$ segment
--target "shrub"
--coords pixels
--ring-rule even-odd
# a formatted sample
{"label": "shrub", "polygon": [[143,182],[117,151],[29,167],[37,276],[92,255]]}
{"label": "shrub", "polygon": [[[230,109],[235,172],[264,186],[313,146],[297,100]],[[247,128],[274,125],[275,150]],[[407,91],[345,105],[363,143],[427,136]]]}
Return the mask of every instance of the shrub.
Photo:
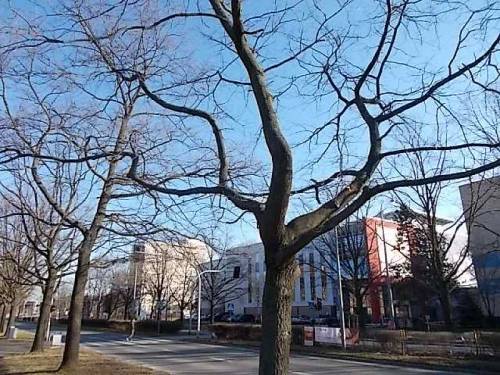
{"label": "shrub", "polygon": [[362,340],[370,340],[375,342],[380,345],[382,350],[390,352],[401,352],[401,346],[402,338],[399,330],[384,330],[370,329],[366,329],[363,333]]}
{"label": "shrub", "polygon": [[[215,334],[217,338],[228,340],[238,340],[261,341],[262,335],[261,326],[256,324],[242,324],[220,323],[216,323],[209,326],[209,330]],[[298,326],[294,325],[292,328],[292,344],[303,345],[303,326]]]}
{"label": "shrub", "polygon": [[[108,330],[127,333],[130,331],[130,320],[117,320],[95,319],[82,319],[82,327],[89,328],[107,329]],[[160,326],[160,333],[175,333],[182,329],[182,323],[179,319],[174,321],[161,321]],[[136,331],[141,332],[157,332],[157,320],[143,320],[136,322]],[[57,323],[63,324],[67,324],[67,319],[59,319]]]}
{"label": "shrub", "polygon": [[259,341],[261,338],[261,326],[253,324],[239,324],[221,323],[217,323],[209,326],[209,330],[215,334],[219,338],[229,340],[242,340]]}
{"label": "shrub", "polygon": [[[182,329],[183,324],[181,320],[177,320],[173,321],[160,321],[160,333],[176,333]],[[136,323],[136,330],[140,332],[157,332],[158,322],[155,320],[141,320]]]}
{"label": "shrub", "polygon": [[493,351],[493,355],[498,356],[500,356],[500,333],[496,332],[485,332],[481,331],[479,335],[479,341],[480,345],[485,345],[489,347]]}
{"label": "shrub", "polygon": [[299,345],[303,345],[304,341],[304,330],[302,325],[293,325],[292,328],[292,344]]}

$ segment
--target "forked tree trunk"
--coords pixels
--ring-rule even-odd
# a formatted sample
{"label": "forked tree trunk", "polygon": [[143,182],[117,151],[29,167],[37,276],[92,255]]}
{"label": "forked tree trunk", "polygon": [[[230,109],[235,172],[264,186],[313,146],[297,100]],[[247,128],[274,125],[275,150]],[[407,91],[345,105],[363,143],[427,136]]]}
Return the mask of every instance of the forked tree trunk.
{"label": "forked tree trunk", "polygon": [[263,299],[262,326],[262,340],[260,350],[259,375],[283,375],[288,374],[289,362],[289,356],[291,340],[291,312],[293,283],[296,277],[297,267],[292,259],[288,264],[277,267],[268,267],[266,273]]}
{"label": "forked tree trunk", "polygon": [[43,351],[44,347],[45,337],[47,330],[50,318],[52,301],[54,293],[56,281],[55,273],[54,275],[49,274],[44,288],[43,295],[42,303],[40,309],[40,313],[32,346],[30,352],[36,352]]}
{"label": "forked tree trunk", "polygon": [[77,271],[76,270],[68,320],[68,324],[66,336],[66,340],[63,357],[60,369],[69,370],[73,370],[78,366],[79,358],[79,352],[81,331],[81,324],[86,284],[87,282],[91,251],[94,241],[92,241],[81,248],[78,260]]}

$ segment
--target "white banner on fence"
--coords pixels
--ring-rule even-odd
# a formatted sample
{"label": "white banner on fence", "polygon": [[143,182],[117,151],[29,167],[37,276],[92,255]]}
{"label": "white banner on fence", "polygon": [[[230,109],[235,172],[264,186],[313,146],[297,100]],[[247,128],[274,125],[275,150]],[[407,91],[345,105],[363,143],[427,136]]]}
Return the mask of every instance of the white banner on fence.
{"label": "white banner on fence", "polygon": [[314,344],[314,332],[313,327],[311,327],[305,326],[304,328],[303,326],[304,334],[304,346],[313,346]]}
{"label": "white banner on fence", "polygon": [[314,328],[315,332],[315,341],[320,343],[341,344],[342,342],[341,333],[340,328],[324,327],[316,327]]}

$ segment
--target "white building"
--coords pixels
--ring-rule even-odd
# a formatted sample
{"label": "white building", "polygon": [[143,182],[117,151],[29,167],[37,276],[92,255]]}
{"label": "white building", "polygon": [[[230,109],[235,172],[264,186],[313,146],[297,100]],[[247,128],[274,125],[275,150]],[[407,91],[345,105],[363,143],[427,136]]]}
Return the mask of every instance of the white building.
{"label": "white building", "polygon": [[195,290],[197,270],[207,260],[208,250],[206,243],[195,240],[185,240],[187,241],[173,243],[154,241],[139,243],[135,245],[130,260],[129,283],[136,286],[136,300],[139,305],[137,310],[140,319],[155,318],[159,309],[159,318],[177,318],[182,314],[187,314]]}
{"label": "white building", "polygon": [[[323,314],[337,316],[338,292],[337,284],[327,274],[327,266],[321,267],[322,258],[314,247],[310,246],[302,250],[297,257],[300,266],[303,271],[300,277],[295,281],[294,296],[292,308],[292,315],[297,316],[301,315],[316,316]],[[232,266],[240,269],[234,272],[241,275],[245,278],[245,284],[246,292],[239,298],[226,304],[225,311],[232,311],[236,314],[251,314],[257,317],[262,313],[262,300],[265,278],[265,266],[263,245],[259,243],[237,247],[229,250],[226,256],[232,258],[233,264],[235,258],[239,260],[239,265]],[[316,309],[318,299],[322,305],[320,310]]]}
{"label": "white building", "polygon": [[[412,250],[408,249],[406,255],[397,247],[398,237],[397,223],[393,220],[381,219],[377,217],[369,217],[349,223],[349,229],[339,229],[339,245],[343,271],[346,263],[353,264],[352,255],[348,249],[353,246],[358,247],[358,263],[362,264],[357,272],[358,277],[366,279],[366,291],[363,295],[363,306],[370,321],[374,323],[381,322],[389,316],[389,294],[387,290],[387,272],[392,283],[397,282],[393,266],[401,264],[411,257]],[[295,281],[292,308],[292,316],[305,315],[311,317],[326,315],[337,317],[340,311],[339,294],[335,250],[335,236],[332,232],[327,235],[333,243],[322,245],[318,240],[308,245],[297,254],[296,258],[302,273]],[[246,292],[237,299],[225,304],[224,311],[239,314],[251,314],[258,318],[262,310],[262,300],[265,278],[264,248],[261,242],[230,249],[225,256],[231,260],[231,268],[240,268],[231,272],[241,274],[244,279]],[[467,245],[467,234],[464,225],[460,228],[450,228],[451,221],[443,220],[438,230],[451,240],[451,246],[447,254],[451,262],[458,261]],[[352,276],[343,272],[343,282],[344,310],[354,313],[355,300],[353,295],[348,292]],[[396,314],[403,319],[412,319],[411,301],[395,300]],[[470,286],[472,282],[470,273],[464,272],[460,274],[459,284]],[[461,268],[465,270],[471,264],[466,259]],[[327,252],[323,251],[321,245],[330,247]]]}

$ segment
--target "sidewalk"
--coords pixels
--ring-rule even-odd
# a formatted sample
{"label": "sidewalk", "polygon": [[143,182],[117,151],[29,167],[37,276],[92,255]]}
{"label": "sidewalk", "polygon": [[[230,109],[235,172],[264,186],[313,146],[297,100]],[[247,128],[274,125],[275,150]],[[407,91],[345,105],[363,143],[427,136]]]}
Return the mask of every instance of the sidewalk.
{"label": "sidewalk", "polygon": [[1,337],[0,340],[0,358],[2,358],[9,355],[25,353],[29,351],[31,346],[32,342],[31,340],[17,339],[14,340]]}

